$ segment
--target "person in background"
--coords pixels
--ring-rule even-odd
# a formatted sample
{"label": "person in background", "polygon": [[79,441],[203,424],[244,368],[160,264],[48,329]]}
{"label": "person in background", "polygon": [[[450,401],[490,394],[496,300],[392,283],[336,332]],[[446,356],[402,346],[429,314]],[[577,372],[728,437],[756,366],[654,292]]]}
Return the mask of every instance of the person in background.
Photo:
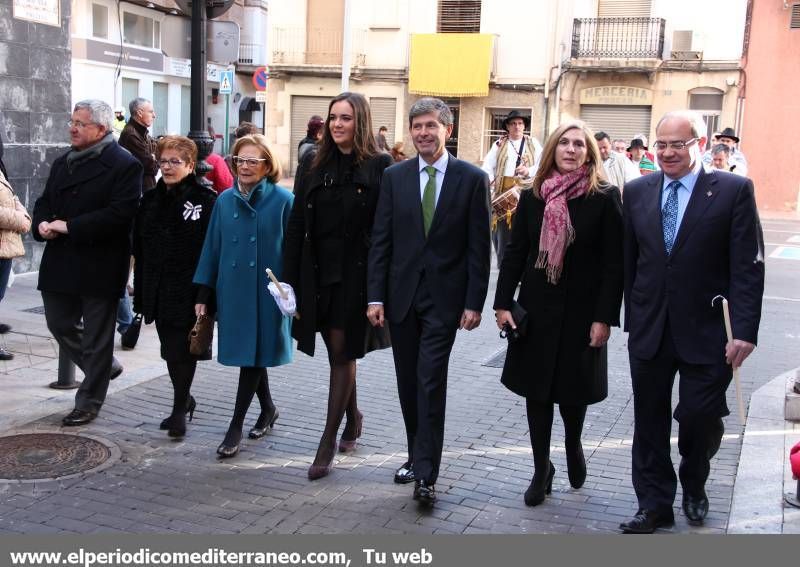
{"label": "person in background", "polygon": [[307,126],[307,131],[306,135],[298,144],[298,166],[309,152],[313,152],[314,149],[323,137],[324,119],[318,115],[313,115],[309,120]]}
{"label": "person in background", "polygon": [[214,190],[218,194],[227,189],[233,186],[233,176],[231,172],[228,168],[225,159],[218,154],[213,152],[204,159],[214,169],[205,175],[205,179],[210,182]]}
{"label": "person in background", "polygon": [[[3,143],[0,139],[0,301],[2,301],[7,289],[12,267],[12,258],[24,256],[25,252],[21,236],[31,228],[31,218],[24,207],[16,196],[6,176],[7,171],[2,160],[3,152]],[[7,351],[4,347],[0,345],[0,361],[13,360],[13,354]],[[11,330],[11,326],[5,323],[0,323],[0,334],[6,334]]]}
{"label": "person in background", "polygon": [[622,207],[619,190],[604,179],[602,159],[591,131],[584,123],[576,121],[560,125],[546,142],[541,163],[531,189],[523,191],[511,237],[499,275],[494,305],[498,329],[517,328],[511,309],[517,288],[520,284],[518,303],[529,315],[527,334],[509,344],[501,381],[511,391],[525,398],[535,472],[523,499],[527,506],[540,505],[551,491],[555,468],[550,459],[550,449],[554,404],[558,404],[565,430],[565,451],[570,485],[577,489],[584,484],[587,473],[581,438],[587,405],[601,402],[607,395],[607,344],[611,326],[619,326],[623,287]]}
{"label": "person in background", "polygon": [[115,141],[112,132],[113,113],[110,105],[98,100],[84,100],[75,104],[70,123],[71,149],[54,161],[43,193],[33,208],[33,238],[46,243],[39,268],[38,288],[42,294],[47,325],[60,348],[85,375],[75,396],[75,407],[61,422],[66,426],[84,425],[95,419],[104,402],[110,379],[122,373],[122,368],[113,356],[114,324],[119,299],[128,279],[131,250],[131,229],[138,207],[142,185],[142,164]]}
{"label": "person in background", "polygon": [[390,151],[386,137],[388,132],[388,128],[382,125],[379,128],[376,138],[377,145],[380,150],[386,152]]}
{"label": "person in background", "polygon": [[[259,133],[259,129],[254,123],[244,121],[240,123],[234,131],[234,142],[242,137]],[[232,162],[232,158],[230,154],[225,156],[224,160],[228,167],[229,171],[232,175],[235,175],[234,170],[234,166]]]}
{"label": "person in background", "polygon": [[337,448],[338,429],[345,414],[347,419],[338,447],[340,452],[353,451],[362,432],[363,416],[357,407],[356,384],[356,361],[373,349],[389,347],[388,338],[382,329],[373,329],[366,317],[366,266],[374,216],[383,172],[391,163],[391,156],[378,150],[373,134],[369,104],[364,96],[346,91],[330,101],[327,123],[317,151],[308,154],[299,165],[295,185],[295,200],[287,231],[283,266],[285,280],[298,292],[297,307],[300,317],[294,321],[292,332],[300,351],[314,356],[316,332],[320,333],[326,346],[330,367],[327,418],[313,463],[308,471],[308,479],[315,480],[329,475]]}
{"label": "person in background", "polygon": [[156,117],[152,102],[146,98],[138,97],[129,102],[130,118],[119,137],[119,145],[129,151],[143,166],[143,179],[142,190],[146,191],[155,187],[158,168],[155,157],[156,141],[149,135],[148,130],[152,125]]}
{"label": "person in background", "polygon": [[[723,144],[729,148],[728,162],[731,172],[744,176],[748,175],[748,164],[745,155],[737,147],[740,140],[735,134],[734,128],[728,127],[718,134],[718,144]],[[713,158],[712,151],[716,146],[712,146],[712,148],[705,152],[702,159],[703,165],[710,166]]]}
{"label": "person in background", "polygon": [[600,131],[594,134],[603,164],[606,179],[623,193],[625,183],[641,176],[639,171],[625,155],[612,151],[610,139],[607,133]]}
{"label": "person in background", "polygon": [[197,316],[209,314],[212,301],[216,299],[218,328],[218,363],[240,368],[234,412],[224,439],[216,451],[220,458],[231,458],[239,452],[245,418],[254,395],[258,397],[262,412],[248,434],[251,439],[262,438],[277,420],[279,413],[273,402],[269,386],[267,368],[291,363],[292,357],[289,318],[283,316],[268,290],[265,270],[269,267],[280,280],[284,238],[294,196],[288,190],[274,184],[281,178],[281,168],[263,135],[255,134],[240,137],[232,147],[235,181],[232,189],[218,195],[193,281],[200,286],[195,312]]}
{"label": "person in background", "polygon": [[638,138],[634,138],[627,150],[630,156],[630,160],[639,171],[641,175],[646,175],[658,171],[655,165],[647,156],[647,147],[642,140]]}
{"label": "person in background", "polygon": [[173,405],[171,413],[161,424],[160,428],[168,430],[169,437],[183,437],[186,432],[186,413],[192,418],[196,403],[190,392],[198,360],[211,360],[211,351],[199,356],[189,353],[189,334],[196,320],[194,307],[198,290],[192,281],[216,198],[216,194],[194,176],[198,148],[192,140],[181,136],[165,136],[159,140],[156,155],[162,175],[154,189],[144,194],[134,223],[133,254],[135,262],[134,277],[135,289],[134,306],[137,312],[143,314],[145,323],[155,322],[161,348],[161,357],[166,361],[169,376],[173,386]]}
{"label": "person in background", "polygon": [[612,143],[613,151],[616,153],[624,154],[627,158],[627,148],[628,144],[625,140],[621,139],[614,139]]}
{"label": "person in background", "polygon": [[112,126],[114,138],[117,140],[119,140],[121,134],[126,124],[123,107],[117,107],[114,111],[115,115],[114,120]]}
{"label": "person in background", "polygon": [[[539,141],[532,137],[524,134],[527,123],[526,118],[517,110],[511,110],[505,118],[503,124],[506,134],[494,143],[484,158],[482,168],[489,177],[492,188],[491,200],[495,199],[513,186],[529,187],[537,170],[541,156],[542,147]],[[513,217],[509,215],[499,218],[493,214],[492,223],[492,240],[497,258],[497,266],[501,265],[505,248],[510,236]]]}
{"label": "person in background", "polygon": [[404,142],[398,140],[392,147],[390,151],[390,155],[392,156],[394,162],[397,163],[405,160],[408,156],[403,152],[404,146]]}

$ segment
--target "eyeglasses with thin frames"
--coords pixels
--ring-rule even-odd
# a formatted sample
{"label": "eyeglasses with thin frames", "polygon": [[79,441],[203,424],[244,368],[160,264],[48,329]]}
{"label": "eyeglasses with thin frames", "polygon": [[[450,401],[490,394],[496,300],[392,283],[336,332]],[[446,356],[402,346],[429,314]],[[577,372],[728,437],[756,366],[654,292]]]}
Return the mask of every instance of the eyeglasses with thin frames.
{"label": "eyeglasses with thin frames", "polygon": [[168,166],[173,167],[178,167],[184,163],[184,161],[176,158],[173,158],[169,160],[158,160],[158,166],[162,169]]}
{"label": "eyeglasses with thin frames", "polygon": [[88,126],[92,125],[99,126],[97,123],[93,122],[84,122],[77,120],[70,120],[66,122],[69,127],[75,127],[79,129],[82,129]]}
{"label": "eyeglasses with thin frames", "polygon": [[261,162],[265,162],[268,160],[265,158],[253,158],[237,156],[233,156],[232,161],[237,165],[243,165],[245,164],[251,167],[257,167]]}
{"label": "eyeglasses with thin frames", "polygon": [[693,138],[685,141],[676,141],[670,142],[656,141],[652,144],[656,150],[663,151],[668,147],[673,150],[680,151],[685,149],[689,146],[695,143],[700,140],[697,138]]}

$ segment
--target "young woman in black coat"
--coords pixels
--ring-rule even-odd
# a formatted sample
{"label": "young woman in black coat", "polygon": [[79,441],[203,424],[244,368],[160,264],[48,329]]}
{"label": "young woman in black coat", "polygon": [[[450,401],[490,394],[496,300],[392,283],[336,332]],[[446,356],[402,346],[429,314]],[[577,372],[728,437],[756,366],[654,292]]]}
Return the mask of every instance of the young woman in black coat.
{"label": "young woman in black coat", "polygon": [[165,136],[158,142],[156,158],[163,175],[153,190],[144,193],[134,226],[134,310],[143,315],[146,323],[155,322],[161,346],[161,356],[166,362],[175,393],[171,415],[161,422],[161,429],[167,429],[169,437],[184,437],[186,430],[186,413],[192,418],[196,403],[190,391],[198,360],[210,360],[211,351],[199,356],[189,353],[189,334],[195,322],[195,305],[198,288],[192,282],[217,194],[212,189],[201,184],[193,173],[197,158],[197,148],[193,140],[180,136]]}
{"label": "young woman in black coat", "polygon": [[605,181],[602,161],[592,132],[581,121],[561,125],[548,139],[543,150],[541,163],[531,189],[522,192],[498,279],[494,308],[499,329],[505,324],[517,328],[511,312],[514,293],[521,280],[518,302],[528,314],[527,333],[508,347],[501,383],[525,399],[536,473],[523,499],[528,506],[539,505],[551,490],[555,469],[549,456],[554,404],[558,402],[565,429],[565,449],[570,485],[579,489],[586,479],[586,465],[580,439],[587,405],[602,401],[607,395],[607,343],[611,326],[618,326],[623,287],[623,242],[621,202],[619,190]]}
{"label": "young woman in black coat", "polygon": [[326,476],[330,471],[337,447],[336,436],[345,412],[348,418],[338,447],[341,452],[353,451],[361,434],[363,417],[357,406],[356,393],[356,360],[372,349],[389,346],[385,330],[372,328],[366,317],[366,283],[367,255],[382,173],[392,162],[390,155],[379,151],[372,130],[370,110],[366,100],[361,94],[344,92],[331,101],[322,139],[317,152],[305,156],[299,166],[295,184],[295,198],[288,225],[284,251],[283,276],[296,292],[300,318],[294,320],[292,333],[301,351],[313,357],[316,332],[321,332],[327,348],[331,371],[326,425],[313,463],[307,475],[312,480]]}

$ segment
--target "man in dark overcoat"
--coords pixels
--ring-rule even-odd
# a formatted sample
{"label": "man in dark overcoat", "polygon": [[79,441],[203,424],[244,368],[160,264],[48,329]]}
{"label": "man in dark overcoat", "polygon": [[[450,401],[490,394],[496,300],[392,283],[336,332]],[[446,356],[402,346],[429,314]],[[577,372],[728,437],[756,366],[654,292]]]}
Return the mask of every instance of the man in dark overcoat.
{"label": "man in dark overcoat", "polygon": [[103,403],[112,373],[114,326],[118,302],[127,281],[131,248],[130,235],[141,192],[142,165],[115,141],[112,132],[113,113],[110,105],[98,100],[84,100],[75,105],[70,123],[71,149],[53,163],[43,194],[36,202],[33,213],[33,237],[46,243],[40,266],[38,288],[42,294],[47,325],[60,347],[86,375],[75,397],[75,408],[62,421],[68,426],[87,424],[96,417]]}
{"label": "man in dark overcoat", "polygon": [[424,505],[432,505],[436,499],[434,485],[438,476],[443,446],[447,373],[450,354],[458,329],[472,330],[480,324],[490,273],[490,223],[488,177],[483,171],[468,163],[457,159],[446,151],[445,144],[453,129],[453,117],[447,105],[439,99],[422,98],[409,111],[410,133],[419,157],[392,166],[384,172],[373,228],[373,235],[368,264],[368,317],[373,325],[383,326],[386,317],[392,339],[400,402],[408,440],[409,461],[396,472],[395,483],[415,482],[414,498]]}
{"label": "man in dark overcoat", "polygon": [[[626,185],[624,202],[625,330],[629,332],[628,344],[634,401],[634,435],[632,451],[632,480],[640,508],[634,517],[620,526],[624,533],[649,533],[674,524],[673,505],[679,477],[683,492],[682,509],[690,525],[702,525],[710,504],[704,488],[710,471],[710,460],[719,449],[724,431],[722,417],[729,414],[725,395],[732,377],[732,369],[740,366],[756,346],[764,284],[763,236],[755,202],[753,181],[727,172],[703,170],[701,155],[706,142],[706,125],[697,114],[685,111],[668,113],[658,122],[654,146],[661,171],[635,180]],[[677,478],[670,455],[672,389],[676,373],[680,373],[679,400],[673,415],[679,424],[678,447],[681,459]],[[728,298],[733,339],[727,340],[720,301],[712,301],[718,294]]]}

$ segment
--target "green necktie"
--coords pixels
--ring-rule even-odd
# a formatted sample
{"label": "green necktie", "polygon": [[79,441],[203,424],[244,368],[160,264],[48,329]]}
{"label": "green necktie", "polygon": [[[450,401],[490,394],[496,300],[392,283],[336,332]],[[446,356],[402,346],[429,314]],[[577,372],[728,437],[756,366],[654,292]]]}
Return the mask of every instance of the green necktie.
{"label": "green necktie", "polygon": [[427,166],[423,169],[428,173],[429,177],[424,190],[422,201],[422,207],[424,231],[425,236],[427,237],[433,218],[435,210],[436,176],[436,169],[432,166]]}

